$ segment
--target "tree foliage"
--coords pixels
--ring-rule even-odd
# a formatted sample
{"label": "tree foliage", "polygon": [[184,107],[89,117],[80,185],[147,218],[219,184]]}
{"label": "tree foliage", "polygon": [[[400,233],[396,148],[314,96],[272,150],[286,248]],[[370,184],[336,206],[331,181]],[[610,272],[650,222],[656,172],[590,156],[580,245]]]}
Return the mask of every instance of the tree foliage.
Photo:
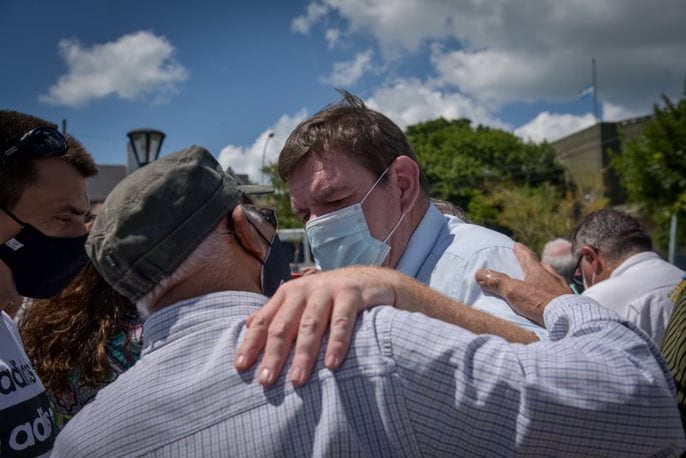
{"label": "tree foliage", "polygon": [[644,127],[642,135],[625,143],[622,154],[612,153],[612,161],[626,193],[628,202],[639,207],[640,211],[654,226],[652,235],[658,249],[666,249],[669,237],[669,221],[672,214],[680,216],[677,239],[682,240],[686,237],[686,227],[683,223],[686,212],[686,93],[684,98],[675,103],[663,94],[662,99],[664,106],[654,105],[653,111],[654,119]]}
{"label": "tree foliage", "polygon": [[580,215],[605,207],[608,199],[598,199],[591,201],[580,194],[555,186],[548,181],[537,186],[497,186],[489,197],[488,202],[496,208],[495,219],[500,227],[509,228],[514,239],[525,243],[535,250],[540,252],[546,242],[557,237],[571,235],[576,225]]}
{"label": "tree foliage", "polygon": [[546,143],[542,144],[526,143],[511,133],[503,130],[480,126],[473,128],[467,119],[451,120],[438,119],[407,127],[407,135],[432,186],[432,196],[453,202],[464,208],[468,207],[473,196],[488,190],[492,184],[507,182],[518,185],[534,185],[544,182],[560,183],[562,176],[562,167],[556,162],[554,149]]}
{"label": "tree foliage", "polygon": [[303,227],[302,221],[295,216],[292,211],[290,201],[290,197],[287,184],[278,176],[278,163],[273,163],[266,166],[263,170],[270,184],[274,189],[274,193],[260,198],[258,203],[262,206],[272,208],[276,210],[278,220],[279,228],[299,228]]}
{"label": "tree foliage", "polygon": [[470,121],[465,119],[449,120],[438,119],[407,127],[407,135],[431,184],[431,195],[454,203],[468,210],[469,217],[476,223],[486,225],[510,234],[517,239],[537,249],[548,239],[570,234],[582,206],[588,206],[584,201],[573,193],[573,189],[565,184],[563,167],[557,162],[554,149],[548,143],[538,144],[525,142],[510,132],[482,126],[472,127]]}
{"label": "tree foliage", "polygon": [[678,103],[673,103],[668,97],[663,96],[664,107],[654,106],[654,120],[646,125],[641,136],[626,143],[622,154],[613,154],[613,164],[619,175],[630,202],[637,203],[648,209],[672,213],[684,213],[686,209],[686,98],[682,98]]}

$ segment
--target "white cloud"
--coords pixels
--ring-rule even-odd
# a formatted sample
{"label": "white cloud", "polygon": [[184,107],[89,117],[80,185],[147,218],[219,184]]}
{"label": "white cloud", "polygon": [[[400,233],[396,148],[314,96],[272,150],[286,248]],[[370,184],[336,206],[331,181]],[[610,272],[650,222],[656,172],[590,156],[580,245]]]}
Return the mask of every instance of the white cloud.
{"label": "white cloud", "polygon": [[343,21],[344,34],[353,42],[356,35],[365,39],[372,37],[387,59],[401,59],[427,45],[436,45],[432,61],[436,74],[434,84],[442,84],[496,108],[513,101],[574,102],[576,95],[591,79],[591,58],[596,57],[600,102],[619,105],[632,112],[647,111],[663,92],[674,98],[682,95],[683,76],[686,72],[686,61],[677,57],[686,55],[686,11],[681,0],[658,0],[648,8],[643,0],[586,0],[519,2],[499,0],[321,0],[310,4],[329,10],[316,18],[321,22],[328,16]]}
{"label": "white cloud", "polygon": [[509,126],[493,117],[488,108],[463,95],[453,92],[445,92],[438,89],[433,89],[418,80],[399,80],[392,84],[378,89],[366,102],[369,107],[382,112],[402,128],[421,122],[441,117],[448,119],[468,118],[473,121],[474,125],[481,124],[500,128],[509,129]]}
{"label": "white cloud", "polygon": [[292,20],[291,27],[292,31],[305,34],[308,33],[312,25],[324,17],[325,17],[329,10],[325,5],[317,2],[312,2],[308,4],[305,15],[299,16]]}
{"label": "white cloud", "polygon": [[57,83],[50,87],[48,94],[39,96],[41,101],[55,105],[78,106],[85,104],[92,100],[115,94],[124,99],[131,100],[151,94],[155,102],[164,101],[169,95],[178,91],[177,84],[188,78],[188,71],[174,59],[174,47],[167,39],[145,31],[141,31],[123,36],[113,42],[94,45],[90,48],[73,39],[60,40],[58,49],[68,68],[68,73],[60,77]]}
{"label": "white cloud", "polygon": [[327,29],[325,33],[325,38],[328,44],[329,48],[331,48],[335,47],[338,42],[340,38],[341,33],[339,29],[331,28],[333,29]]}
{"label": "white cloud", "polygon": [[389,55],[397,56],[403,51],[415,51],[424,40],[431,39],[443,39],[451,36],[453,17],[459,8],[453,0],[323,0],[321,3],[347,21],[351,32],[361,32],[374,35],[378,41],[381,48]]}
{"label": "white cloud", "polygon": [[595,124],[595,117],[591,114],[577,115],[543,112],[538,114],[535,118],[526,124],[514,130],[515,134],[524,140],[539,143],[545,140],[551,142]]}
{"label": "white cloud", "polygon": [[371,69],[371,61],[373,53],[371,49],[357,54],[353,60],[345,62],[338,62],[334,63],[332,72],[328,77],[323,79],[323,81],[336,87],[348,87],[354,85],[365,73]]}
{"label": "white cloud", "polygon": [[[297,125],[307,117],[307,113],[304,109],[291,116],[286,114],[282,115],[273,128],[268,129],[261,133],[252,145],[246,146],[227,145],[220,151],[218,160],[224,169],[231,167],[234,172],[248,175],[251,182],[262,183],[262,165],[264,152],[264,164],[268,165],[276,162],[287,138]],[[275,134],[267,143],[270,132]]]}
{"label": "white cloud", "polygon": [[651,114],[653,112],[651,110],[647,110],[640,112],[629,110],[622,106],[607,102],[602,104],[603,121],[612,122],[622,121],[627,119]]}
{"label": "white cloud", "polygon": [[436,45],[432,47],[431,61],[437,73],[434,84],[457,88],[462,92],[473,96],[495,108],[514,101],[534,102],[543,99],[545,95],[556,93],[571,100],[576,96],[575,92],[567,93],[569,87],[575,87],[577,76],[571,68],[573,62],[559,63],[568,70],[558,77],[550,80],[540,80],[539,75],[545,73],[549,64],[547,56],[529,56],[525,58],[503,50],[487,50],[479,52],[453,51],[446,51],[443,46]]}

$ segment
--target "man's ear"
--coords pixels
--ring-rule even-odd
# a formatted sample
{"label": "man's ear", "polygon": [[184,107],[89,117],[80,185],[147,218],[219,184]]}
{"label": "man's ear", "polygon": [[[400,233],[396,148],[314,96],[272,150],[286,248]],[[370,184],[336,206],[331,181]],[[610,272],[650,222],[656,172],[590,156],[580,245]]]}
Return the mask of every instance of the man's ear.
{"label": "man's ear", "polygon": [[402,155],[395,159],[391,166],[391,176],[400,192],[401,211],[406,214],[412,207],[418,198],[420,190],[419,177],[419,167],[417,163],[409,157]]}
{"label": "man's ear", "polygon": [[241,205],[237,205],[231,213],[231,217],[237,241],[246,251],[259,260],[263,260],[267,254],[268,246],[263,237],[249,220],[250,219]]}
{"label": "man's ear", "polygon": [[592,267],[592,271],[598,274],[603,270],[604,266],[602,261],[597,250],[585,244],[580,251],[582,255],[586,258],[586,262]]}

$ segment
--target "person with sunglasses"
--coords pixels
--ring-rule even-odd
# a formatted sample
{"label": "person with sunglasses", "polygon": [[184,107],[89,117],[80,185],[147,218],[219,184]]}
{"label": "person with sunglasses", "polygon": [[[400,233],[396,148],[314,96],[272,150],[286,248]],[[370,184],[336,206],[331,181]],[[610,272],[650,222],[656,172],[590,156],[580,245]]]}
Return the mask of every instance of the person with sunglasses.
{"label": "person with sunglasses", "polygon": [[46,298],[55,295],[75,277],[87,262],[84,247],[87,232],[86,225],[89,208],[85,179],[97,172],[93,159],[81,144],[73,137],[65,137],[57,131],[54,124],[30,115],[14,111],[0,110],[0,306],[3,310],[0,325],[0,437],[0,456],[35,456],[48,453],[52,446],[56,432],[48,397],[24,350],[16,326],[8,314],[23,298]]}
{"label": "person with sunglasses", "polygon": [[[528,345],[511,344],[495,336],[476,335],[464,329],[392,307],[379,306],[360,315],[347,360],[336,372],[324,367],[324,353],[319,353],[314,376],[297,389],[280,376],[270,389],[256,383],[257,370],[238,372],[232,363],[248,326],[257,326],[257,312],[270,298],[278,298],[283,290],[305,293],[312,302],[326,298],[329,289],[342,282],[354,286],[360,279],[370,288],[348,289],[337,298],[343,301],[369,300],[376,305],[401,305],[443,302],[457,308],[457,303],[393,269],[371,266],[350,267],[291,280],[288,259],[279,241],[273,211],[254,207],[245,193],[264,192],[265,188],[245,188],[203,148],[193,147],[162,158],[126,177],[108,196],[88,237],[87,252],[98,271],[120,293],[133,300],[146,318],[141,359],[104,389],[69,422],[56,440],[53,457],[123,456],[417,456],[605,455],[649,454],[682,450],[685,446],[679,415],[657,350],[591,300],[579,314],[576,295],[558,299],[545,316],[553,339]],[[633,389],[615,389],[630,383]]]}
{"label": "person with sunglasses", "polygon": [[614,311],[644,331],[657,343],[661,342],[674,307],[670,292],[682,279],[684,271],[665,260],[654,251],[650,236],[636,219],[626,213],[607,208],[590,213],[578,224],[572,237],[573,251],[578,258],[577,270],[584,287],[583,295],[594,299],[604,306]]}

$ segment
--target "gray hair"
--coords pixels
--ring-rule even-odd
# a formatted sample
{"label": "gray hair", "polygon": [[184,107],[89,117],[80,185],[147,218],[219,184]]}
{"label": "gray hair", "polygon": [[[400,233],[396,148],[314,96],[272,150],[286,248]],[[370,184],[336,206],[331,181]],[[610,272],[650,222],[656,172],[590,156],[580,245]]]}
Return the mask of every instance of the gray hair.
{"label": "gray hair", "polygon": [[611,209],[602,209],[586,216],[578,225],[572,237],[572,241],[574,253],[578,253],[584,244],[594,248],[604,255],[608,260],[615,261],[623,259],[628,255],[640,252],[653,251],[651,238],[636,219],[625,213]]}
{"label": "gray hair", "polygon": [[572,243],[568,240],[564,238],[556,238],[546,243],[541,254],[541,261],[550,265],[555,271],[566,279],[568,283],[573,281],[576,268],[577,260],[572,249]]}
{"label": "gray hair", "polygon": [[[140,299],[135,302],[139,313],[145,320],[155,311],[157,303],[163,296],[180,282],[196,272],[201,266],[215,262],[214,254],[220,251],[221,246],[226,243],[226,238],[231,232],[227,227],[227,222],[226,218],[222,218],[219,224],[210,233],[171,274],[162,279],[153,289]],[[217,275],[222,275],[218,271]]]}

